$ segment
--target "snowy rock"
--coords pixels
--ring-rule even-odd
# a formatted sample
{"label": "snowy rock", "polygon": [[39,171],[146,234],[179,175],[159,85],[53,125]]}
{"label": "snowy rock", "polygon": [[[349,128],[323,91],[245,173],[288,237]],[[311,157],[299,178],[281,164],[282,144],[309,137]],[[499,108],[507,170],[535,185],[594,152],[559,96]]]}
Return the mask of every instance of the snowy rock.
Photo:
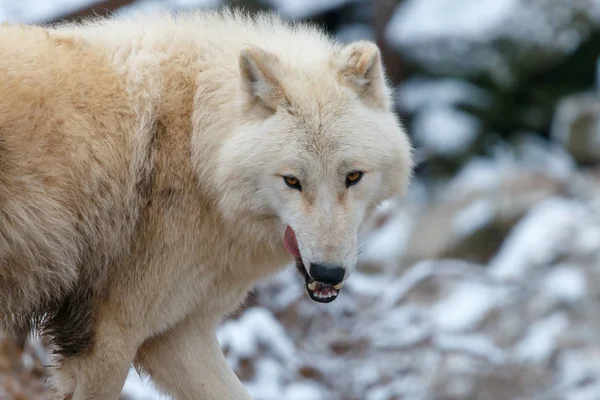
{"label": "snowy rock", "polygon": [[240,319],[228,321],[220,327],[217,336],[221,345],[225,350],[231,363],[236,366],[241,360],[252,358],[263,351],[281,360],[288,362],[293,362],[295,350],[293,345],[286,334],[285,330],[269,311],[263,308],[251,308],[246,311]]}
{"label": "snowy rock", "polygon": [[586,294],[586,279],[583,273],[580,269],[573,266],[568,266],[557,266],[545,277],[542,283],[544,293],[552,297],[558,301],[567,302],[573,302],[581,300]]}
{"label": "snowy rock", "polygon": [[466,206],[455,215],[452,222],[453,230],[458,237],[466,237],[480,230],[484,227],[492,223],[496,215],[495,205],[491,199],[478,199]]}
{"label": "snowy rock", "polygon": [[304,382],[300,382],[291,385],[286,388],[285,393],[281,398],[288,400],[304,400],[308,399],[315,400],[321,400],[325,399],[322,388],[314,383],[310,382],[302,383]]}
{"label": "snowy rock", "polygon": [[466,282],[456,286],[451,294],[444,300],[436,304],[433,310],[433,320],[436,328],[443,332],[461,332],[471,330],[477,327],[481,322],[497,304],[498,300],[498,294],[486,285],[473,282]]}
{"label": "snowy rock", "polygon": [[411,305],[395,309],[389,312],[388,318],[381,321],[376,321],[370,330],[370,334],[373,340],[373,346],[381,348],[406,348],[417,344],[429,338],[432,330],[432,326],[431,322],[427,316],[427,311],[423,308]]}
{"label": "snowy rock", "polygon": [[562,378],[560,384],[564,387],[569,387],[576,386],[591,379],[596,380],[596,387],[599,385],[598,378],[600,375],[600,350],[596,348],[590,354],[580,350],[573,350],[566,352],[558,357],[559,370]]}
{"label": "snowy rock", "polygon": [[548,360],[552,354],[556,349],[560,335],[565,331],[569,323],[568,317],[565,314],[557,313],[537,322],[529,328],[526,335],[515,349],[517,356],[521,359],[538,363]]}
{"label": "snowy rock", "polygon": [[412,130],[416,143],[420,144],[427,151],[436,155],[441,155],[447,157],[458,157],[467,150],[475,140],[479,133],[480,129],[479,120],[473,116],[467,113],[451,107],[428,107],[417,114],[412,125]]}
{"label": "snowy rock", "polygon": [[578,202],[561,198],[554,198],[546,200],[538,205],[514,228],[512,233],[506,240],[496,257],[491,261],[490,268],[494,276],[503,280],[515,280],[525,278],[529,269],[549,263],[564,251],[570,237],[576,232],[580,220],[585,220],[586,212],[583,206]]}
{"label": "snowy rock", "polygon": [[505,356],[502,350],[491,342],[490,338],[480,334],[468,335],[453,335],[443,334],[435,337],[434,344],[444,351],[461,352],[484,358],[495,364],[500,364],[505,360]]}
{"label": "snowy rock", "polygon": [[569,96],[561,100],[557,107],[552,125],[551,132],[553,139],[563,145],[573,156],[578,161],[584,163],[596,163],[600,162],[600,95],[597,93],[583,93]]}
{"label": "snowy rock", "polygon": [[414,113],[426,107],[441,106],[482,105],[482,104],[489,105],[490,100],[489,95],[486,91],[469,82],[450,78],[436,80],[421,78],[411,78],[401,84],[397,89],[397,103],[399,107],[403,112]]}
{"label": "snowy rock", "polygon": [[409,210],[403,210],[390,215],[388,220],[377,229],[373,231],[366,233],[364,238],[360,241],[365,244],[360,257],[361,262],[366,263],[379,263],[384,264],[392,260],[398,260],[405,251],[406,246],[410,237],[414,220],[408,213]]}
{"label": "snowy rock", "polygon": [[[565,176],[564,172],[552,172],[551,167],[543,174],[537,173],[537,167],[525,168],[514,161],[502,161],[504,166],[495,165],[491,162],[478,159],[474,159],[452,180],[444,187],[440,189],[439,198],[444,200],[428,208],[418,215],[409,238],[405,253],[402,259],[404,263],[412,263],[422,259],[443,257],[464,259],[473,262],[486,263],[495,256],[498,249],[513,227],[530,209],[546,199],[562,194],[564,183],[552,175]],[[557,171],[564,167],[556,166]]]}

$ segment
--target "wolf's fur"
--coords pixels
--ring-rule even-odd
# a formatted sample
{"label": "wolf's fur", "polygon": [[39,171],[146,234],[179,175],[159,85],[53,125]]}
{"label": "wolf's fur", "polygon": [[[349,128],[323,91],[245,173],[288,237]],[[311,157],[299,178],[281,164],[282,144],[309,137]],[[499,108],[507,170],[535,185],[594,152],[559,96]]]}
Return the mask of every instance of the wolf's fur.
{"label": "wolf's fur", "polygon": [[[19,337],[36,328],[52,336],[59,357],[54,373],[58,399],[71,394],[74,400],[116,399],[131,363],[150,374],[158,386],[179,399],[248,399],[248,395],[227,365],[215,338],[215,327],[223,315],[237,308],[254,282],[274,272],[291,261],[282,244],[286,225],[295,229],[303,261],[335,263],[351,271],[357,258],[356,234],[364,219],[381,201],[401,193],[408,182],[412,163],[408,139],[390,109],[390,99],[376,46],[364,41],[342,47],[312,27],[289,25],[270,15],[251,17],[226,11],[107,20],[55,27],[0,26],[0,326]],[[366,172],[360,184],[348,188],[343,183],[347,173],[356,169]],[[304,184],[302,192],[286,187],[280,175],[293,174]]]}

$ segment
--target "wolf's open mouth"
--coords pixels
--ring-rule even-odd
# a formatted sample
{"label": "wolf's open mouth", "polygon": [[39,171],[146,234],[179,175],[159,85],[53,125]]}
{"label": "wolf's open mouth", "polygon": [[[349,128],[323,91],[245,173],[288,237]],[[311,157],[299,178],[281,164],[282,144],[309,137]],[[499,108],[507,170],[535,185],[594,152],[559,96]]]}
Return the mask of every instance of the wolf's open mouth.
{"label": "wolf's open mouth", "polygon": [[329,303],[336,299],[343,284],[341,283],[334,286],[316,281],[309,276],[301,259],[298,257],[296,260],[296,267],[300,274],[305,280],[305,284],[306,292],[313,301],[324,303]]}
{"label": "wolf's open mouth", "polygon": [[332,285],[317,281],[311,278],[308,273],[301,258],[296,239],[295,234],[289,226],[285,232],[284,241],[284,245],[286,249],[296,259],[296,267],[301,276],[305,278],[305,286],[307,294],[314,301],[324,303],[329,303],[336,299],[343,284]]}

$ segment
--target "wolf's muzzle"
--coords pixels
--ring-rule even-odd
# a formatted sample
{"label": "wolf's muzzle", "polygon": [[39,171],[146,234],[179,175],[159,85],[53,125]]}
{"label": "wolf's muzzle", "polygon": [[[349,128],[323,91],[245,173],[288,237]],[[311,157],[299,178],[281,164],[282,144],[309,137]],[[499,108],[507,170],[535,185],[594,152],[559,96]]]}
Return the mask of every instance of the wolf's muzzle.
{"label": "wolf's muzzle", "polygon": [[331,285],[336,285],[342,282],[344,278],[345,274],[345,268],[333,265],[329,265],[316,263],[311,263],[309,271],[310,276],[315,280],[319,282]]}

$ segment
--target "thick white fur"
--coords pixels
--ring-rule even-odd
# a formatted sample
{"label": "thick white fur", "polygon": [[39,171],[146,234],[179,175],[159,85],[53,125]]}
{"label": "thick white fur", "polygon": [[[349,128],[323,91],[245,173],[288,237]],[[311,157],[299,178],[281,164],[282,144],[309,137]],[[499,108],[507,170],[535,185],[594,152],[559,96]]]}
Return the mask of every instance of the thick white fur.
{"label": "thick white fur", "polygon": [[[124,20],[111,19],[52,28],[12,26],[0,27],[0,262],[1,322],[10,330],[14,319],[44,307],[48,299],[59,298],[84,284],[93,289],[93,341],[89,350],[60,360],[54,372],[57,398],[71,396],[75,400],[117,399],[130,363],[151,375],[158,386],[178,399],[246,399],[250,398],[227,365],[215,339],[215,328],[224,314],[236,309],[254,283],[292,261],[282,245],[286,225],[295,230],[304,265],[319,262],[344,266],[350,274],[357,260],[357,231],[376,205],[403,192],[408,182],[412,165],[409,141],[393,112],[377,46],[365,41],[342,47],[314,28],[302,25],[292,26],[269,14],[253,18],[227,11],[180,15],[140,16]],[[345,175],[355,170],[365,171],[360,183],[346,188]],[[302,183],[302,192],[286,187],[283,175],[294,175]]]}

